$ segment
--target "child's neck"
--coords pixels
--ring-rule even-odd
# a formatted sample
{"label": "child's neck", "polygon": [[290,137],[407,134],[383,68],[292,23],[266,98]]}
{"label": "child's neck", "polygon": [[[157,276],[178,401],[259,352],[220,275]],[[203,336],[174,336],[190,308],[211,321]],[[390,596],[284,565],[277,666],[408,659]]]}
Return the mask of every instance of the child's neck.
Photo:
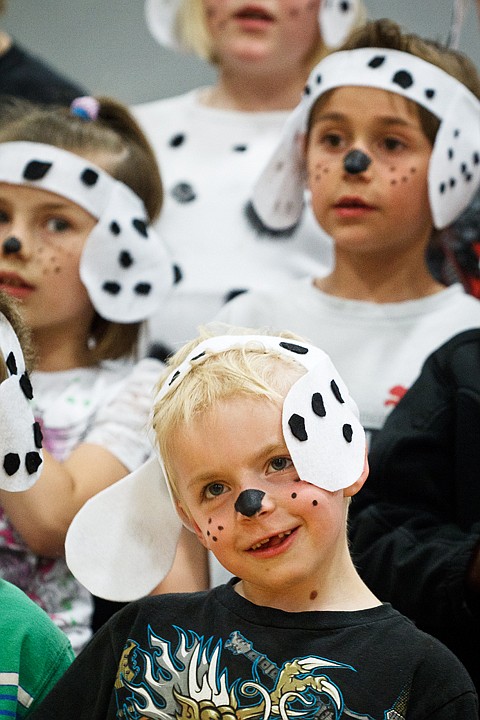
{"label": "child's neck", "polygon": [[35,369],[40,371],[49,372],[54,372],[63,371],[79,367],[85,367],[91,364],[86,341],[84,337],[76,337],[73,327],[68,341],[64,339],[60,339],[56,333],[51,333],[45,330],[33,332],[33,339],[36,358]]}
{"label": "child's neck", "polygon": [[434,279],[423,260],[415,264],[405,265],[403,260],[397,261],[393,256],[387,268],[384,258],[378,258],[358,257],[345,259],[337,257],[336,266],[329,275],[315,279],[314,283],[317,288],[328,294],[347,299],[380,303],[397,302],[420,299],[437,293],[444,289],[444,285]]}
{"label": "child's neck", "polygon": [[296,106],[301,95],[308,72],[305,70],[305,77],[297,72],[293,73],[285,72],[280,80],[277,76],[273,83],[271,73],[253,73],[249,76],[232,72],[221,70],[216,84],[204,90],[201,96],[201,103],[207,106],[221,109],[251,112],[289,111]]}

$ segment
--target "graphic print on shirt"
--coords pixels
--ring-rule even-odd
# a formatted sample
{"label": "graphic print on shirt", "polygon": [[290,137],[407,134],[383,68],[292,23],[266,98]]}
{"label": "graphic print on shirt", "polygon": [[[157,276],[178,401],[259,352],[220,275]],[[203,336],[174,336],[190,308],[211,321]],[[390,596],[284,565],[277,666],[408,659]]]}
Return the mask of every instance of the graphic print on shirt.
{"label": "graphic print on shirt", "polygon": [[[297,657],[279,666],[255,648],[253,644],[238,631],[232,632],[226,641],[203,637],[194,632],[173,626],[177,636],[176,646],[156,634],[149,625],[148,630],[148,648],[143,648],[135,641],[129,639],[120,660],[115,685],[117,717],[123,720],[171,719],[184,720],[289,720],[294,718],[304,720],[336,720],[349,717],[358,720],[404,720],[408,702],[408,693],[403,692],[393,706],[384,712],[383,718],[375,718],[359,709],[349,708],[345,705],[340,683],[330,678],[329,671],[356,672],[355,667],[317,656]],[[243,656],[251,666],[251,677],[247,679],[243,672],[241,678],[232,679],[232,656]]]}

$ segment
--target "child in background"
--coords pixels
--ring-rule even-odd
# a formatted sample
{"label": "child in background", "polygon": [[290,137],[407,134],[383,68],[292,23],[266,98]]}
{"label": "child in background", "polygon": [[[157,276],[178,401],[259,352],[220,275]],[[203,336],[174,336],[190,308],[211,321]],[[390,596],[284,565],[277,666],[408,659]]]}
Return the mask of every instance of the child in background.
{"label": "child in background", "polygon": [[426,355],[458,332],[480,325],[480,301],[465,294],[460,283],[445,288],[430,274],[425,255],[435,229],[451,224],[471,200],[480,181],[480,81],[474,65],[462,55],[411,34],[405,34],[390,20],[378,20],[358,29],[340,51],[330,54],[312,72],[302,101],[286,126],[284,138],[253,192],[253,208],[268,228],[281,230],[296,223],[303,207],[302,188],[306,177],[317,222],[334,239],[335,265],[330,275],[285,283],[276,290],[250,292],[230,302],[216,319],[238,325],[275,328],[284,327],[310,338],[330,354],[359,405],[361,421],[370,434],[381,428],[386,417],[418,375]]}
{"label": "child in background", "polygon": [[149,322],[153,340],[176,349],[196,335],[198,325],[209,321],[231,297],[248,289],[274,288],[293,278],[325,273],[331,266],[331,242],[318,227],[309,213],[295,232],[271,233],[260,228],[245,211],[254,183],[277,143],[288,113],[297,104],[312,66],[364,18],[362,1],[324,3],[319,0],[257,0],[253,5],[237,0],[145,0],[148,26],[159,43],[178,51],[192,52],[211,64],[217,74],[212,84],[181,95],[139,105],[133,109],[156,153],[165,187],[165,204],[158,226],[177,266],[177,282],[170,297]]}
{"label": "child in background", "polygon": [[[349,501],[363,485],[368,473],[365,436],[354,402],[326,353],[291,336],[239,334],[198,338],[173,358],[155,399],[153,425],[160,457],[96,496],[77,514],[67,540],[67,557],[79,568],[94,544],[82,540],[98,533],[97,541],[103,538],[102,519],[105,506],[113,502],[118,510],[114,522],[119,545],[125,543],[146,518],[134,511],[142,507],[145,491],[153,504],[162,493],[162,467],[180,517],[236,578],[228,584],[203,593],[163,595],[131,603],[102,627],[34,715],[35,719],[130,720],[137,718],[317,718],[478,719],[477,700],[473,685],[458,660],[440,643],[419,630],[390,606],[382,604],[360,580],[349,554],[346,529]],[[98,570],[90,563],[83,564],[85,581],[103,589],[131,584],[137,566],[164,548],[146,546],[129,555],[130,568],[108,565]]]}
{"label": "child in background", "polygon": [[[73,516],[88,498],[143,463],[152,450],[145,431],[151,394],[161,363],[146,359],[134,367],[134,356],[142,321],[158,308],[171,286],[173,273],[166,250],[149,227],[161,208],[162,187],[154,155],[134,119],[123,105],[109,99],[81,98],[69,108],[36,108],[22,103],[12,107],[0,130],[0,289],[19,300],[23,318],[31,332],[37,360],[32,382],[35,391],[34,412],[43,434],[46,454],[42,476],[32,489],[18,494],[0,492],[1,574],[37,602],[68,635],[77,653],[90,637],[93,605],[91,595],[70,575],[63,559],[65,534]],[[124,403],[113,415],[108,402],[121,390]]]}
{"label": "child in background", "polygon": [[[46,695],[73,660],[74,655],[67,637],[54,625],[45,612],[34,603],[20,590],[1,578],[0,587],[0,717],[25,718]],[[41,439],[31,408],[28,376],[30,353],[28,334],[11,299],[0,292],[0,487],[2,491],[16,493],[30,487],[38,478],[42,462]]]}

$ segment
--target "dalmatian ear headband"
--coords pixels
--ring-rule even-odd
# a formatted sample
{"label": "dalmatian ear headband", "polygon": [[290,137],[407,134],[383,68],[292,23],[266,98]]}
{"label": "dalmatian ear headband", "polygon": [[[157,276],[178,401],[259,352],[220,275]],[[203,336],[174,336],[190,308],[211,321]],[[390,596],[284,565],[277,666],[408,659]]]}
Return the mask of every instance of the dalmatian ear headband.
{"label": "dalmatian ear headband", "polygon": [[282,139],[254,187],[251,203],[261,222],[271,230],[283,230],[295,226],[303,210],[305,179],[305,164],[301,139],[306,131],[309,116],[314,103],[327,91],[344,86],[374,87],[396,93],[417,103],[428,110],[441,121],[430,158],[428,179],[430,204],[435,227],[441,229],[452,223],[470,203],[480,183],[480,101],[461,83],[439,68],[409,53],[381,48],[363,48],[333,53],[321,61],[312,71],[300,103],[287,120]]}
{"label": "dalmatian ear headband", "polygon": [[46,144],[26,142],[0,143],[0,182],[37,188],[61,195],[82,207],[98,220],[86,242],[80,262],[80,277],[97,312],[107,320],[123,323],[131,323],[144,320],[155,312],[173,284],[173,268],[165,247],[148,223],[146,210],[140,198],[126,185],[116,180],[103,170],[74,153]]}
{"label": "dalmatian ear headband", "polygon": [[[152,458],[139,469],[90,499],[74,518],[66,537],[66,560],[71,571],[93,594],[113,600],[128,601],[149,593],[167,574],[173,561],[181,525],[172,501],[161,456]],[[330,359],[323,351],[313,346],[279,337],[256,335],[235,336],[228,335],[209,338],[199,344],[188,357],[167,379],[158,392],[155,403],[167,394],[173,392],[189,371],[210,355],[241,348],[270,352],[295,359],[308,371],[292,385],[285,398],[282,413],[282,427],[287,447],[301,479],[329,491],[336,491],[352,485],[362,475],[365,459],[365,434],[358,418],[358,409]]]}
{"label": "dalmatian ear headband", "polygon": [[[337,47],[345,41],[360,16],[361,0],[321,0],[319,8],[319,26],[325,45],[332,48]],[[145,15],[148,27],[152,35],[159,44],[175,50],[187,50],[180,45],[176,34],[176,24],[178,11],[182,0],[145,0]]]}
{"label": "dalmatian ear headband", "polygon": [[39,425],[35,420],[30,402],[33,397],[32,387],[26,371],[24,359],[19,341],[12,327],[4,315],[0,312],[0,347],[5,360],[8,376],[0,385],[0,488],[14,492],[27,490],[35,483],[40,473],[42,461],[42,436]]}

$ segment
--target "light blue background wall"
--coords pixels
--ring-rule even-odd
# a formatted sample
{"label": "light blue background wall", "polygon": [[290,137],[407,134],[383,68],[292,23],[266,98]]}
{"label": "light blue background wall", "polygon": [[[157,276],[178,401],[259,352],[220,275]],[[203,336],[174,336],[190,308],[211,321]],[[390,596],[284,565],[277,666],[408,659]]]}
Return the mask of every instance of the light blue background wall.
{"label": "light blue background wall", "polygon": [[[213,70],[196,58],[179,55],[159,47],[149,34],[144,20],[142,0],[8,0],[9,8],[1,24],[19,41],[71,77],[81,82],[94,94],[111,94],[128,103],[140,102],[179,93],[202,84],[208,84],[214,76]],[[365,0],[371,18],[390,17],[408,29],[444,42],[448,36],[453,0]],[[467,53],[480,69],[480,30],[475,8],[472,0],[461,38],[460,49]]]}

